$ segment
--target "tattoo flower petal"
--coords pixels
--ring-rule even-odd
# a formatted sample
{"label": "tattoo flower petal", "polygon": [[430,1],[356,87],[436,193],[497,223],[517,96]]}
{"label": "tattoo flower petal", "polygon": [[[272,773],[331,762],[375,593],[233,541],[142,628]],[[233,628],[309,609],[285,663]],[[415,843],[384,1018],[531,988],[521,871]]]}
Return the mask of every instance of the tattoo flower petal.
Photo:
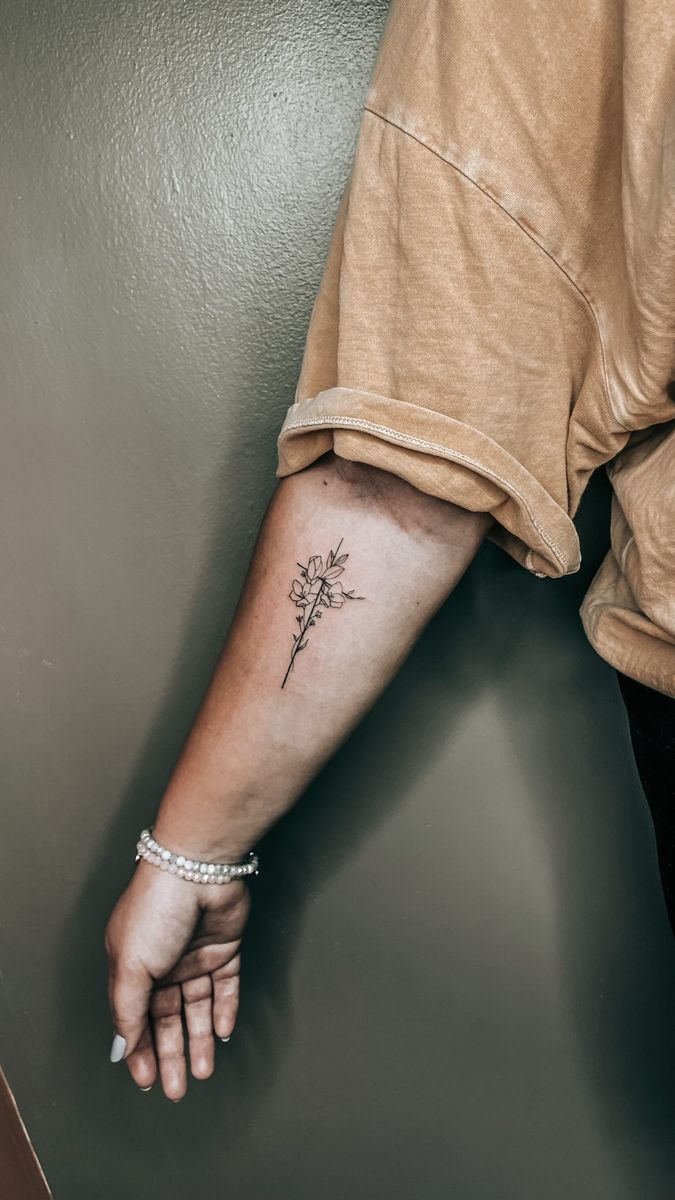
{"label": "tattoo flower petal", "polygon": [[344,602],[348,598],[344,591],[341,583],[337,582],[331,586],[328,595],[330,607],[338,608],[343,606]]}
{"label": "tattoo flower petal", "polygon": [[306,586],[297,580],[293,580],[292,589],[289,594],[290,598],[294,599],[296,603],[305,599],[307,590]]}

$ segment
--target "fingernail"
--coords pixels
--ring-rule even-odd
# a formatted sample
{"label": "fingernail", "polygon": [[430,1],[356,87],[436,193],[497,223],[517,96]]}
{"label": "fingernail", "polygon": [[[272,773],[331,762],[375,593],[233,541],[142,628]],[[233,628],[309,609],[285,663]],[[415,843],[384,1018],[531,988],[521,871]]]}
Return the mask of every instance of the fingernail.
{"label": "fingernail", "polygon": [[143,1092],[147,1092],[151,1090],[152,1086],[152,1085],[147,1086],[149,1087],[142,1087],[139,1089]]}
{"label": "fingernail", "polygon": [[118,1062],[123,1059],[127,1043],[124,1037],[116,1033],[113,1038],[110,1056],[110,1062]]}
{"label": "fingernail", "polygon": [[230,1035],[226,1037],[222,1037],[218,1040],[220,1040],[223,1042],[229,1042],[231,1035]]}

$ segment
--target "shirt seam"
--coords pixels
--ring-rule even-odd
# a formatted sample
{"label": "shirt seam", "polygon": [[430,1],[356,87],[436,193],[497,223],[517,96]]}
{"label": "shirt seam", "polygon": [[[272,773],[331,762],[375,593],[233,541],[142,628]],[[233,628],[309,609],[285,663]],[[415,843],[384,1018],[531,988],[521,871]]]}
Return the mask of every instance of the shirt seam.
{"label": "shirt seam", "polygon": [[604,342],[602,336],[598,319],[593,303],[566,268],[561,264],[549,249],[532,234],[506,206],[456,162],[450,158],[419,133],[366,104],[364,110],[379,118],[415,141],[455,170],[474,186],[512,220],[531,242],[539,248],[559,270],[583,300],[591,315],[601,353],[603,389],[609,409],[614,419],[621,429],[626,430],[625,424],[619,417],[612,401]]}
{"label": "shirt seam", "polygon": [[495,479],[521,501],[533,526],[558,559],[565,572],[568,562],[566,556],[544,527],[539,522],[530,507],[526,498],[513,483],[479,460],[463,452],[426,439],[402,432],[391,427],[362,418],[337,415],[308,418],[286,421],[279,437],[288,430],[318,425],[332,426],[337,425],[376,432],[390,436],[394,442],[415,446],[438,453],[445,458],[458,460],[479,469],[484,474]]}

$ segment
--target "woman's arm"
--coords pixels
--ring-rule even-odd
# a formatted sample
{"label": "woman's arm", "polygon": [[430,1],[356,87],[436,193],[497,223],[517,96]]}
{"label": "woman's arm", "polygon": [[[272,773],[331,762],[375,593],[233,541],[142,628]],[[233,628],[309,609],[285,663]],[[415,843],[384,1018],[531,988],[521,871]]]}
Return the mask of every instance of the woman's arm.
{"label": "woman's arm", "polygon": [[[183,747],[157,813],[154,832],[158,842],[195,858],[224,862],[242,856],[291,805],[388,683],[427,622],[468,567],[492,522],[490,515],[471,513],[421,492],[390,473],[328,455],[308,468],[281,481],[268,507],[232,626],[196,720]],[[205,1078],[213,1069],[213,1033],[227,1039],[236,1019],[241,935],[249,910],[248,890],[241,880],[217,887],[183,881],[141,861],[107,924],[106,942],[110,963],[110,995],[115,1027],[126,1039],[126,1060],[139,1086],[154,1083],[158,1063],[165,1093],[175,1100],[185,1093],[187,1078],[180,1011],[188,1026],[192,1074]]]}

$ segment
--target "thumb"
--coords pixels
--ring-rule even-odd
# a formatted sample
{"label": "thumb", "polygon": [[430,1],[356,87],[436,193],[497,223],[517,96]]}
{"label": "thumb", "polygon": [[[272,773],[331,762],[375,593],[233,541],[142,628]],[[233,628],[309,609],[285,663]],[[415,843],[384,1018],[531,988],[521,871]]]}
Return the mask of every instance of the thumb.
{"label": "thumb", "polygon": [[143,966],[118,963],[109,978],[109,999],[115,1033],[113,1039],[110,1057],[112,1062],[117,1062],[128,1057],[138,1046],[147,1023],[149,1002],[154,980]]}

